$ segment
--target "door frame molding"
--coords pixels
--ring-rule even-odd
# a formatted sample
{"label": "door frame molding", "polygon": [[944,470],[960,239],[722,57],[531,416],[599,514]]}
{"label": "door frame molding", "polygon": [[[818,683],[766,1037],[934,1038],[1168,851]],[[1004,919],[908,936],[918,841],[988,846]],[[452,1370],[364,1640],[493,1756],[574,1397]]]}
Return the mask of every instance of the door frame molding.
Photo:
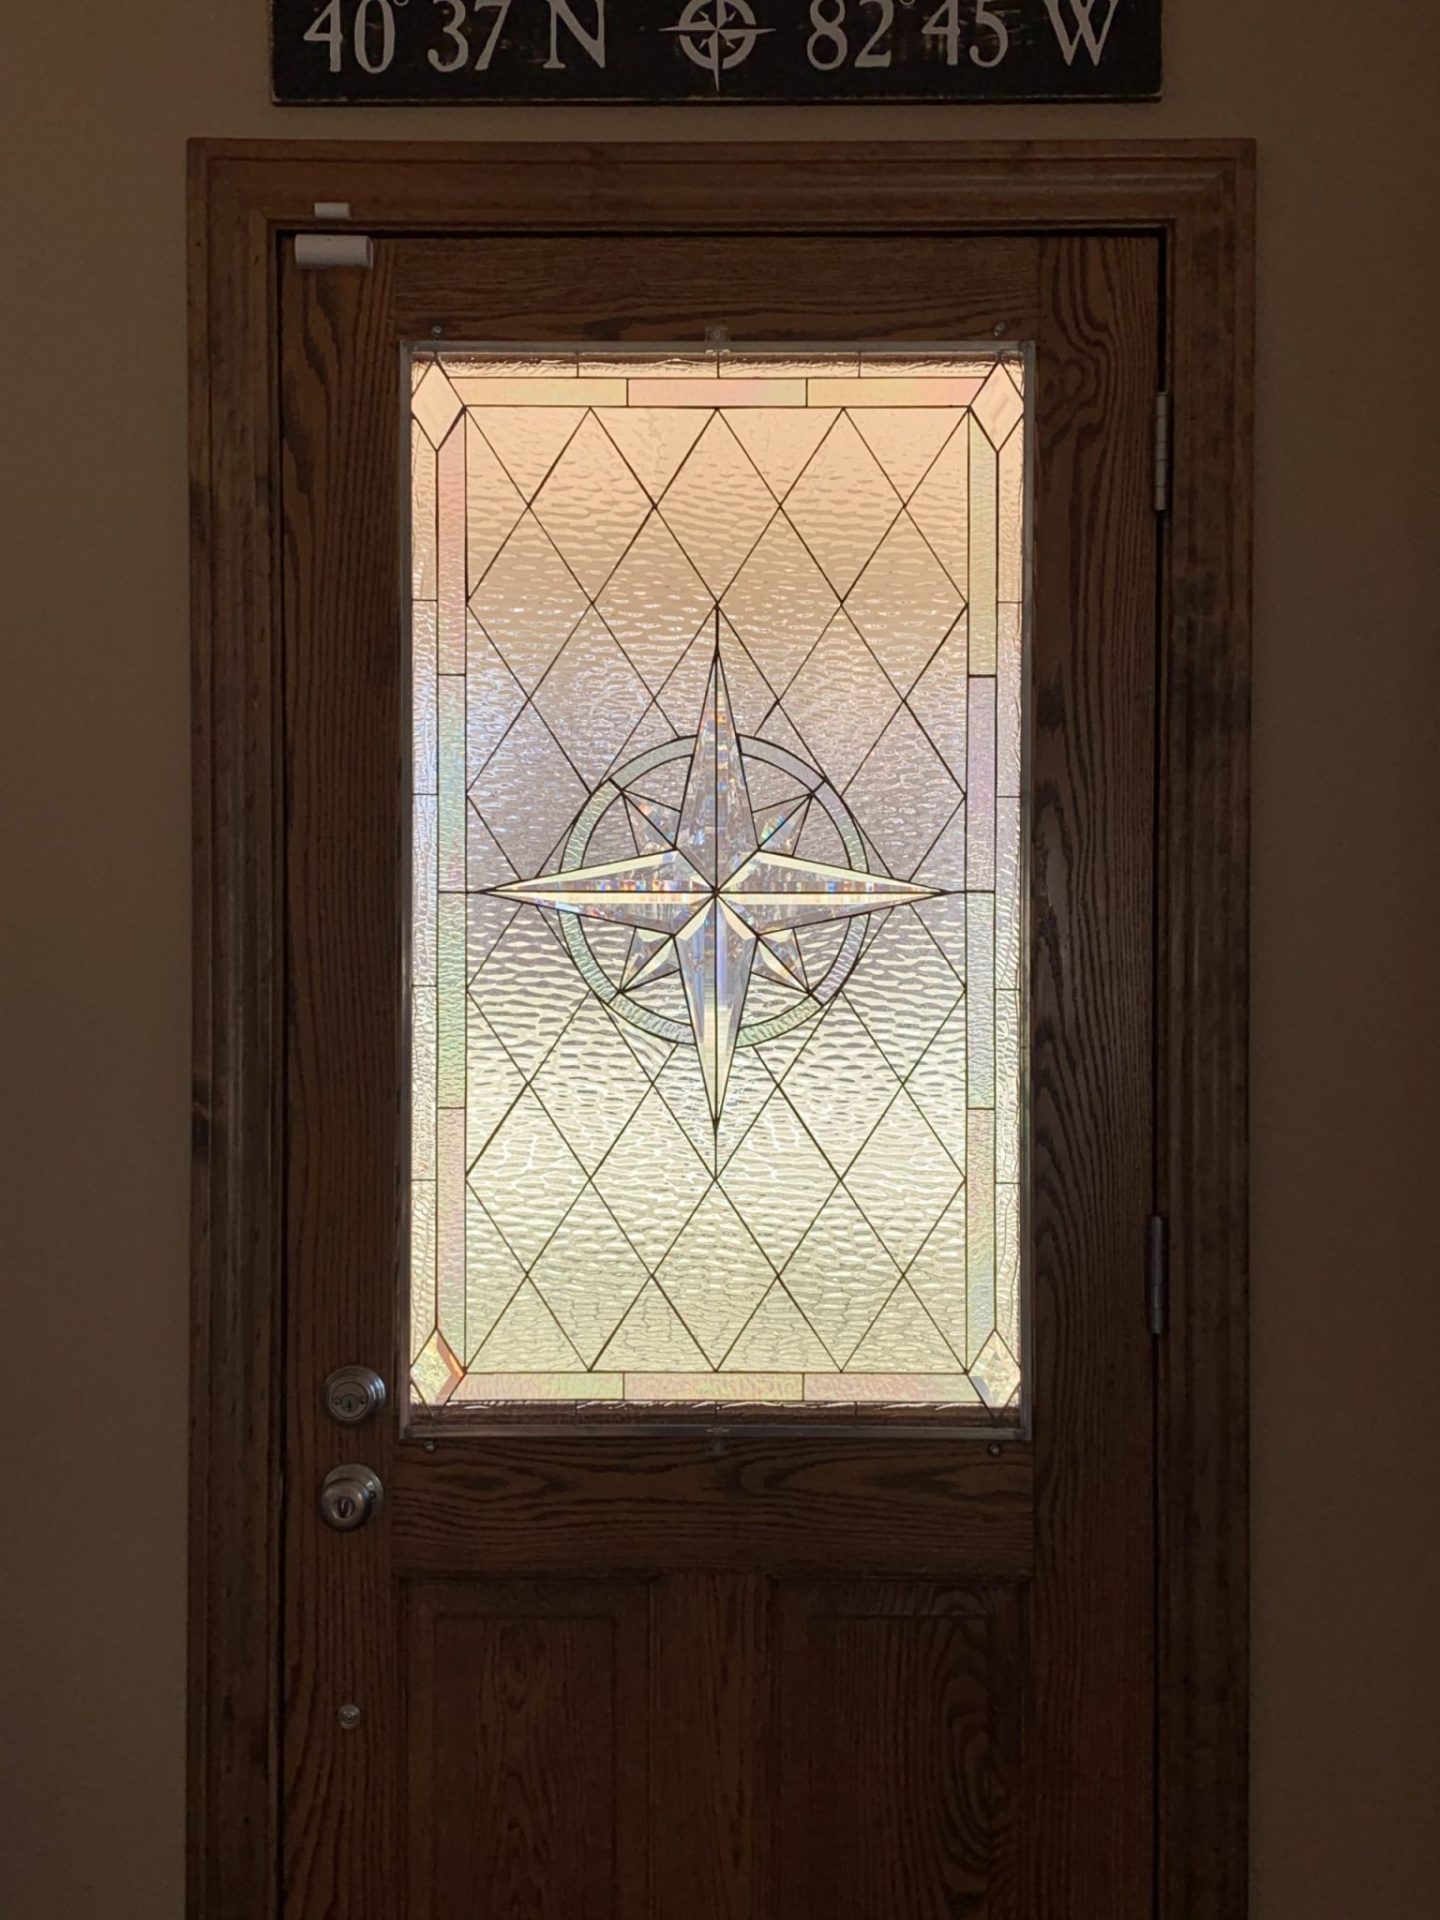
{"label": "door frame molding", "polygon": [[[317,228],[316,202],[347,201],[361,232],[866,231],[947,233],[1129,231],[1159,235],[1165,251],[1163,374],[1172,395],[1172,498],[1162,526],[1159,631],[1155,1209],[1169,1221],[1170,1324],[1158,1347],[1158,1920],[1241,1920],[1247,1909],[1248,1583],[1248,881],[1255,157],[1251,142],[578,145],[196,141],[189,152],[194,938],[188,1898],[190,1920],[279,1920],[280,1525],[284,1374],[282,1292],[284,1059],[277,302],[280,249],[294,233]],[[1142,1311],[1143,1223],[1136,1222],[1136,1301]]]}

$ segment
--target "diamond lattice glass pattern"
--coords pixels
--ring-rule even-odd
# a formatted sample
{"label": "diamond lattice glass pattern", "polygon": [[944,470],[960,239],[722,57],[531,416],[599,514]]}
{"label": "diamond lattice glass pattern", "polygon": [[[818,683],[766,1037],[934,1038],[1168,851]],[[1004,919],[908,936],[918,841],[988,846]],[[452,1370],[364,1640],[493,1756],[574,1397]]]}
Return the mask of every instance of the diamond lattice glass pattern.
{"label": "diamond lattice glass pattern", "polygon": [[1020,1396],[1025,390],[1023,363],[1007,353],[592,355],[439,353],[413,364],[412,1360],[414,1394],[425,1404],[493,1403],[1005,1408]]}

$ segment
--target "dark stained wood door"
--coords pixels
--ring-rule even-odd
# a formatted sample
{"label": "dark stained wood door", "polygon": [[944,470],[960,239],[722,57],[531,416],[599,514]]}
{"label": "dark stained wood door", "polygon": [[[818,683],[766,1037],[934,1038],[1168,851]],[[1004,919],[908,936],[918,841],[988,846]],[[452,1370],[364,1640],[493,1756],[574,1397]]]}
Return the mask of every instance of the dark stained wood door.
{"label": "dark stained wood door", "polygon": [[[288,1127],[283,1889],[292,1920],[1141,1920],[1153,1897],[1154,1703],[1153,1361],[1140,1268],[1150,1193],[1156,542],[1150,470],[1160,269],[1158,245],[1141,237],[554,236],[537,239],[380,238],[371,271],[284,272],[282,313]],[[1030,1414],[1025,1428],[714,1421],[710,1430],[603,1431],[407,1417],[401,1388],[406,1227],[406,633],[402,578],[400,354],[405,341],[699,341],[712,323],[754,343],[1033,341],[1036,378],[1029,940],[1029,1193],[1024,1249]],[[325,1473],[361,1461],[384,1483],[383,1507],[360,1531],[331,1532],[316,1511]],[[375,1367],[392,1393],[379,1420],[348,1430],[326,1417],[321,1383],[346,1362]]]}

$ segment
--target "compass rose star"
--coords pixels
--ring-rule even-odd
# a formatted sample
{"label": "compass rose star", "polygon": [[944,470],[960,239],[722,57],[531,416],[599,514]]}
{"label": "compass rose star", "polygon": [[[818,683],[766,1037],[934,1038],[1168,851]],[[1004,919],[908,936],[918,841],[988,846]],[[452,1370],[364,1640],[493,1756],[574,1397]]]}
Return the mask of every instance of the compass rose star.
{"label": "compass rose star", "polygon": [[933,897],[939,890],[852,868],[832,865],[775,850],[788,837],[784,815],[761,832],[752,808],[740,740],[717,647],[709,676],[682,801],[663,851],[542,875],[491,890],[499,895],[556,912],[631,926],[647,941],[648,959],[622,983],[626,993],[678,969],[713,1122],[719,1122],[753,974],[794,987],[805,984],[794,929],[858,916]]}
{"label": "compass rose star", "polygon": [[677,36],[682,50],[693,63],[712,72],[716,92],[721,90],[723,72],[740,64],[749,58],[760,38],[774,30],[758,26],[754,12],[747,0],[690,0],[679,22],[660,31]]}

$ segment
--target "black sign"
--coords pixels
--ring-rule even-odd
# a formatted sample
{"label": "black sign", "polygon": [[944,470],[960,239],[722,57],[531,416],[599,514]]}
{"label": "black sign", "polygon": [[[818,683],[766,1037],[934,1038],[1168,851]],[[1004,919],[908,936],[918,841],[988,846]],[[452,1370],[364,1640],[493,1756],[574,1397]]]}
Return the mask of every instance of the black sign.
{"label": "black sign", "polygon": [[1161,86],[1161,0],[272,0],[273,98],[284,103],[739,102],[987,101],[1154,98]]}

